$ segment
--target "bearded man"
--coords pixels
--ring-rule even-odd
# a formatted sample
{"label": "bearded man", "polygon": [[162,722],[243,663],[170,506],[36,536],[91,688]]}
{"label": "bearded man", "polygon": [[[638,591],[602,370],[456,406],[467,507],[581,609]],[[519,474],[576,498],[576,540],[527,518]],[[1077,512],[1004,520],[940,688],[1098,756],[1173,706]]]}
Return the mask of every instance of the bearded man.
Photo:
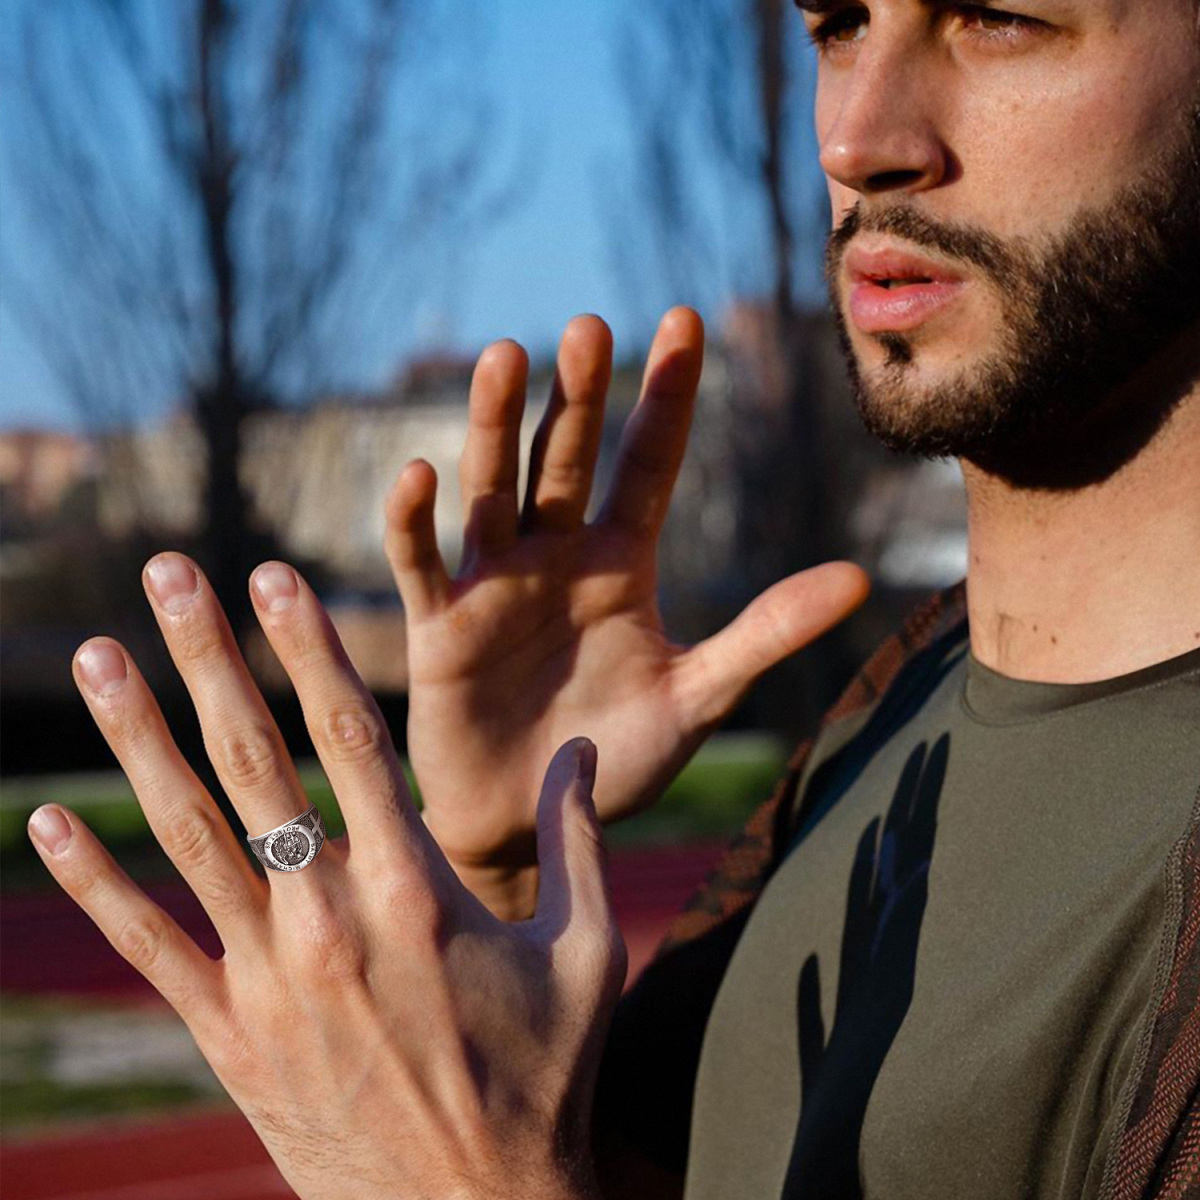
{"label": "bearded man", "polygon": [[[820,57],[816,119],[834,215],[828,274],[863,417],[895,449],[960,458],[968,490],[970,551],[967,585],[937,598],[868,664],[608,1024],[623,972],[594,825],[648,805],[760,672],[828,628],[864,596],[857,568],[832,563],[776,584],[727,629],[692,649],[667,641],[654,604],[654,547],[681,457],[703,347],[696,314],[676,309],[662,321],[606,504],[585,523],[612,347],[602,322],[580,317],[567,328],[522,507],[515,489],[527,360],[512,342],[490,347],[477,367],[461,481],[469,517],[462,571],[447,575],[433,536],[434,473],[412,463],[390,497],[388,547],[410,628],[410,747],[427,808],[417,821],[378,718],[310,590],[288,566],[266,563],[251,579],[259,618],[297,689],[355,842],[326,849],[206,582],[181,555],[161,555],[146,568],[151,604],[200,712],[214,764],[252,834],[271,886],[252,874],[176,751],[128,654],[106,638],[87,642],[75,659],[80,688],[130,776],[154,829],[216,921],[227,955],[213,964],[122,876],[75,816],[53,806],[33,816],[32,835],[54,875],[177,1008],[301,1195],[820,1197],[1184,1197],[1200,1182],[1200,469],[1200,18],[1195,0],[1021,0],[1016,11],[942,0],[801,0]],[[272,862],[270,849],[296,827],[294,861]],[[577,732],[554,759],[534,813],[541,763]]]}

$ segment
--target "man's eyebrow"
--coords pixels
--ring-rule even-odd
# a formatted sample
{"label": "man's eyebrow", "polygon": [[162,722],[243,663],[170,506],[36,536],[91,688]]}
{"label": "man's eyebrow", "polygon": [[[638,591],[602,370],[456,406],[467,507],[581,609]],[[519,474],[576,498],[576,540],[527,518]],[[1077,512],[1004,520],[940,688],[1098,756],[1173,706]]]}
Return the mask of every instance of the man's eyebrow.
{"label": "man's eyebrow", "polygon": [[800,11],[816,15],[825,15],[831,12],[848,6],[851,0],[794,0],[795,5]]}

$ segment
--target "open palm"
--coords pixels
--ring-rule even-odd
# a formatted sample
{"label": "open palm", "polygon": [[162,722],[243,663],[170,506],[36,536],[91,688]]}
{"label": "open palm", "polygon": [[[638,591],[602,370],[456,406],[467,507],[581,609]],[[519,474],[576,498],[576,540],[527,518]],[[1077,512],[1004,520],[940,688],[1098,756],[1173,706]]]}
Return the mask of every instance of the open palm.
{"label": "open palm", "polygon": [[600,444],[611,365],[611,335],[598,317],[577,317],[564,332],[552,396],[534,442],[523,507],[518,499],[519,436],[528,370],[526,355],[514,342],[498,342],[482,354],[472,384],[468,435],[459,471],[467,523],[462,568],[451,580],[438,552],[432,519],[437,479],[427,463],[409,463],[389,500],[387,550],[407,612],[410,692],[409,749],[426,806],[426,820],[449,858],[494,907],[519,915],[531,909],[536,885],[533,807],[537,769],[567,738],[584,733],[597,743],[604,765],[594,795],[604,821],[629,814],[651,803],[762,671],[806,644],[851,611],[867,592],[864,575],[849,563],[826,564],[780,582],[757,599],[726,629],[692,648],[669,641],[655,603],[657,542],[684,452],[703,355],[703,326],[694,311],[678,307],[664,317],[649,356],[641,396],[625,427],[611,489],[593,522],[584,521]]}

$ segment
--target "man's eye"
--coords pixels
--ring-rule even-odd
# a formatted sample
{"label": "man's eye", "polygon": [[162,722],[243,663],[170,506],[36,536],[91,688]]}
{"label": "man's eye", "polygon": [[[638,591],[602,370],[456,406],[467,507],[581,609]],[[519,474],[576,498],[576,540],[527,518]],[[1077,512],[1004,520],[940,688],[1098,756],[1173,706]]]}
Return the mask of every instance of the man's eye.
{"label": "man's eye", "polygon": [[826,18],[810,29],[810,37],[819,48],[855,42],[865,36],[868,19],[864,9],[846,9]]}
{"label": "man's eye", "polygon": [[[981,41],[1004,45],[1023,40],[1027,35],[1047,31],[1049,27],[1039,19],[978,4],[965,3],[954,6],[950,11],[952,18],[963,31]],[[863,39],[866,35],[870,17],[864,6],[850,6],[827,16],[809,29],[809,37],[821,50],[833,50],[850,45]]]}

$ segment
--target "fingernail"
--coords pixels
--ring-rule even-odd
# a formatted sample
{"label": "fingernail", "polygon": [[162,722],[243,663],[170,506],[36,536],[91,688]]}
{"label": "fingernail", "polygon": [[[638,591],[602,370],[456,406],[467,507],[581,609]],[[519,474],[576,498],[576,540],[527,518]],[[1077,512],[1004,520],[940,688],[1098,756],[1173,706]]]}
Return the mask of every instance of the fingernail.
{"label": "fingernail", "polygon": [[35,842],[51,855],[57,855],[64,849],[71,839],[72,833],[71,825],[62,809],[55,805],[46,805],[36,810],[29,819],[28,828],[31,836]]}
{"label": "fingernail", "polygon": [[252,577],[252,585],[261,605],[271,612],[279,612],[291,607],[298,595],[299,590],[297,576],[291,568],[282,563],[266,563],[257,568]]}
{"label": "fingernail", "polygon": [[101,696],[110,695],[123,685],[128,675],[126,657],[116,645],[106,641],[92,641],[83,646],[76,657],[81,677],[90,690]]}
{"label": "fingernail", "polygon": [[199,589],[199,578],[195,570],[187,560],[177,555],[164,555],[151,560],[146,569],[150,590],[161,607],[170,614],[179,613],[191,603]]}
{"label": "fingernail", "polygon": [[578,778],[589,794],[594,786],[597,764],[597,750],[595,744],[586,738],[581,738],[576,741],[575,753]]}

